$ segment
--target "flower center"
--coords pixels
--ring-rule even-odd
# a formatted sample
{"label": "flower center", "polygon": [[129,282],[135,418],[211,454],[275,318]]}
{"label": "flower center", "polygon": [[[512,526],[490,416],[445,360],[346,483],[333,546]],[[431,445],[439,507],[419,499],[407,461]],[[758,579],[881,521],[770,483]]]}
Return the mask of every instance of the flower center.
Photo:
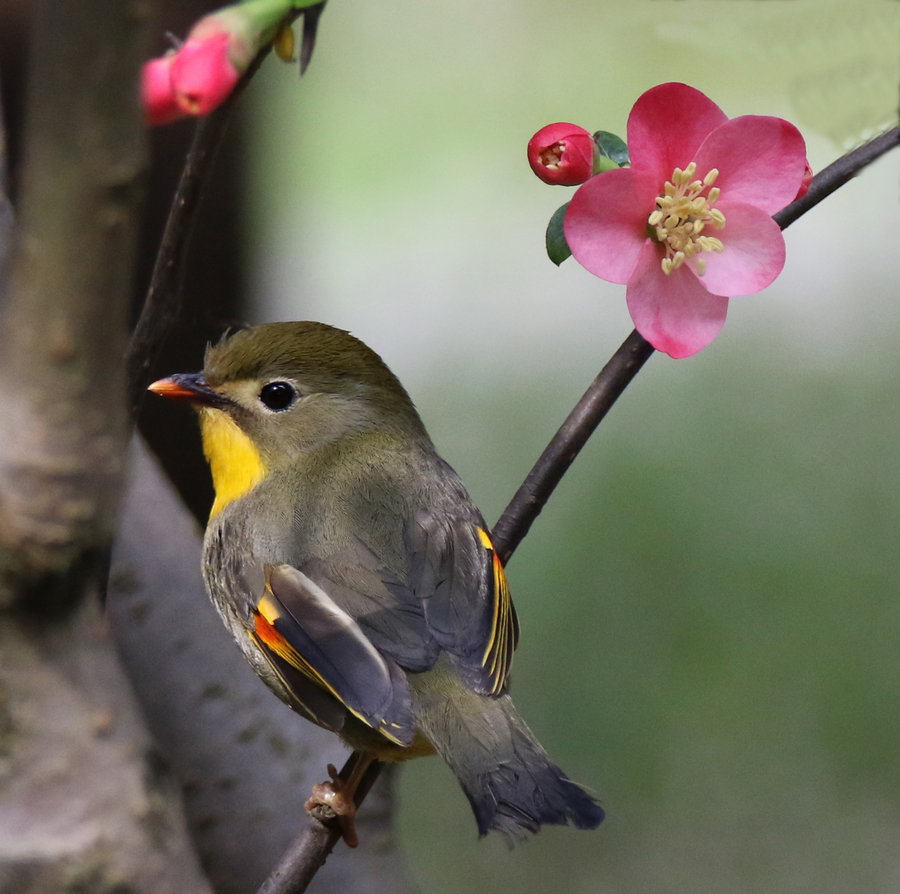
{"label": "flower center", "polygon": [[[684,264],[685,260],[707,251],[720,252],[724,249],[721,239],[702,234],[707,227],[719,230],[725,228],[725,215],[720,211],[712,207],[719,198],[720,190],[713,185],[718,175],[717,168],[711,169],[702,180],[693,179],[697,169],[696,162],[691,162],[684,170],[675,167],[671,180],[664,183],[664,193],[656,199],[656,209],[648,216],[649,236],[665,248],[665,255],[661,262],[662,271],[667,275]],[[706,271],[706,258],[697,258],[696,271],[701,277]]]}
{"label": "flower center", "polygon": [[565,151],[566,145],[565,141],[559,140],[553,144],[542,149],[539,154],[539,160],[542,165],[551,168],[556,168],[560,166]]}

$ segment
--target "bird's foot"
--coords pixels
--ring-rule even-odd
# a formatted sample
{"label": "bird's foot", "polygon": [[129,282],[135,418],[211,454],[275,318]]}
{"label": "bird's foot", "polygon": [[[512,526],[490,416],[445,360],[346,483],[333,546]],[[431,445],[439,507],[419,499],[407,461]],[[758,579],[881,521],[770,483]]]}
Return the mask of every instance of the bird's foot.
{"label": "bird's foot", "polygon": [[355,827],[355,819],[357,808],[354,800],[356,785],[355,781],[350,785],[350,780],[344,782],[334,765],[329,764],[327,768],[331,780],[314,785],[309,799],[304,804],[310,815],[322,822],[336,817],[342,836],[347,845],[352,848],[357,847],[359,842]]}

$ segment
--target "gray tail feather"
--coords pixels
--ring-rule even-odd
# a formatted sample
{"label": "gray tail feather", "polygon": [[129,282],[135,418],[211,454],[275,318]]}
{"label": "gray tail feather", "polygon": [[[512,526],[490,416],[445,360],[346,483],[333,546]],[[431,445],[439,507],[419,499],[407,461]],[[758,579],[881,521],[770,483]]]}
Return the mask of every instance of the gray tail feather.
{"label": "gray tail feather", "polygon": [[580,829],[593,829],[603,821],[604,811],[591,795],[567,777],[559,767],[552,763],[539,744],[529,735],[514,735],[514,755],[487,772],[472,776],[459,775],[460,782],[470,802],[482,836],[492,829],[501,832],[510,843],[523,840],[527,833],[536,833],[542,824],[565,825],[570,823]]}
{"label": "gray tail feather", "polygon": [[571,825],[581,829],[595,829],[604,818],[604,811],[594,798],[571,780],[554,764],[520,717],[508,695],[492,698],[477,695],[458,686],[453,697],[426,684],[422,674],[422,682],[415,687],[419,720],[423,730],[456,775],[473,808],[481,836],[494,828],[505,835],[511,844],[537,831],[542,824]]}

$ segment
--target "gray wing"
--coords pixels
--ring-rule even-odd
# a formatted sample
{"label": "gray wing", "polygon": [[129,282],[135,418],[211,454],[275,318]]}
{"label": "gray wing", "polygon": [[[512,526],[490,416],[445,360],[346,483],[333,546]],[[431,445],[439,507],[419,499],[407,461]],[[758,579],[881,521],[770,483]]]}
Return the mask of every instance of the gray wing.
{"label": "gray wing", "polygon": [[407,566],[403,574],[389,570],[372,549],[360,542],[326,559],[305,563],[302,571],[329,593],[354,620],[375,648],[411,673],[429,669],[443,650],[449,654],[468,687],[481,694],[498,695],[505,689],[513,653],[518,639],[518,625],[505,574],[480,516],[461,518],[432,509],[418,511],[402,530]]}
{"label": "gray wing", "polygon": [[341,706],[392,741],[405,746],[411,744],[415,730],[406,676],[395,661],[379,652],[351,616],[338,605],[328,591],[292,565],[266,566],[266,589],[255,609],[253,639],[304,713],[319,724],[338,731],[344,723]]}

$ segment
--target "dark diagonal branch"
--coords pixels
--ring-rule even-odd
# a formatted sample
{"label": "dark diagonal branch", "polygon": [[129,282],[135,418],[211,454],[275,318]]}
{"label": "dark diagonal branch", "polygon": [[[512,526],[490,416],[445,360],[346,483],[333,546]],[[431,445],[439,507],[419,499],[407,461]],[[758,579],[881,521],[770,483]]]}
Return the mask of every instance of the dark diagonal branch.
{"label": "dark diagonal branch", "polygon": [[807,193],[801,198],[796,200],[774,215],[774,220],[784,229],[887,152],[900,144],[900,124],[839,158],[816,175],[811,182]]}
{"label": "dark diagonal branch", "polygon": [[493,529],[492,536],[498,557],[506,564],[569,467],[605,415],[654,351],[653,347],[635,330],[626,339],[588,388],[540,456]]}
{"label": "dark diagonal branch", "polygon": [[[498,555],[505,564],[525,535],[569,466],[614,402],[654,350],[635,330],[613,356],[572,411],[530,472],[495,526],[493,536]],[[774,215],[775,221],[784,229],[855,176],[864,168],[900,143],[900,125],[836,160],[813,178],[806,194]]]}
{"label": "dark diagonal branch", "polygon": [[[292,894],[305,891],[307,887],[341,838],[341,831],[336,819],[328,821],[310,820],[308,825],[292,844],[272,873],[258,890],[257,894]],[[373,761],[360,782],[355,795],[357,805],[361,804],[380,774],[381,764]],[[347,779],[359,758],[359,753],[353,751],[341,771],[341,778]]]}
{"label": "dark diagonal branch", "polygon": [[[495,526],[492,535],[497,554],[506,564],[569,467],[614,403],[654,351],[653,347],[635,330],[627,338],[592,383],[541,455]],[[258,894],[302,894],[341,836],[336,827],[326,826],[311,819]],[[900,127],[896,127],[837,160],[812,179],[807,194],[773,216],[783,230],[875,160],[900,143]],[[346,777],[355,755],[351,756],[341,773]],[[376,776],[381,765],[374,762],[369,772]],[[357,804],[363,800],[358,791]]]}
{"label": "dark diagonal branch", "polygon": [[131,337],[126,356],[126,366],[129,404],[135,416],[150,380],[150,371],[180,314],[184,268],[199,203],[210,176],[217,151],[221,144],[237,98],[272,48],[267,46],[255,58],[227,100],[208,116],[199,120],[177,187],[156,259],[144,305]]}

